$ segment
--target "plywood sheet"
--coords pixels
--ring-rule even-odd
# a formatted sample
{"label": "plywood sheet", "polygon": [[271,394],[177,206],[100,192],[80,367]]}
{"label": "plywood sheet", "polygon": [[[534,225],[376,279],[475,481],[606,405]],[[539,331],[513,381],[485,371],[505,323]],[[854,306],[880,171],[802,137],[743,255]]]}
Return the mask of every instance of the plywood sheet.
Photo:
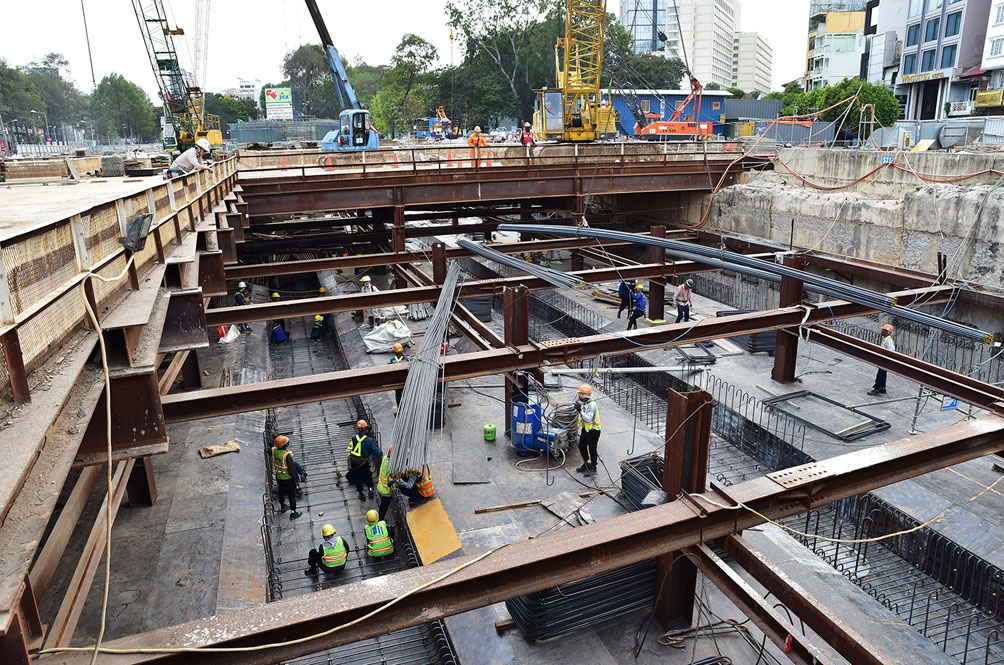
{"label": "plywood sheet", "polygon": [[406,517],[408,526],[423,564],[427,565],[444,557],[462,547],[460,540],[440,500],[436,498],[408,512]]}

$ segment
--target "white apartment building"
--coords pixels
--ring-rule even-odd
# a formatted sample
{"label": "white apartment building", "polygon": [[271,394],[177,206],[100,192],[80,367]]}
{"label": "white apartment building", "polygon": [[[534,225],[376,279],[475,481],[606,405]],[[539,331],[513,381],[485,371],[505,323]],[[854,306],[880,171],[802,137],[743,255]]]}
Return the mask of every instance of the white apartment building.
{"label": "white apartment building", "polygon": [[694,76],[704,85],[714,82],[726,88],[733,85],[734,42],[739,22],[740,12],[738,0],[676,0],[679,17],[671,4],[667,7],[665,33],[668,38],[665,50],[666,57],[677,57],[684,61],[684,50]]}
{"label": "white apartment building", "polygon": [[735,37],[733,43],[732,80],[731,85],[748,93],[755,91],[766,93],[771,91],[772,58],[772,49],[770,45],[759,33],[751,32],[738,32]]}
{"label": "white apartment building", "polygon": [[989,115],[997,115],[1004,114],[1004,58],[1004,0],[996,0],[990,7],[986,30],[986,35],[980,67],[984,71],[979,73],[985,82],[985,90],[976,92],[974,96],[974,107],[979,113]]}

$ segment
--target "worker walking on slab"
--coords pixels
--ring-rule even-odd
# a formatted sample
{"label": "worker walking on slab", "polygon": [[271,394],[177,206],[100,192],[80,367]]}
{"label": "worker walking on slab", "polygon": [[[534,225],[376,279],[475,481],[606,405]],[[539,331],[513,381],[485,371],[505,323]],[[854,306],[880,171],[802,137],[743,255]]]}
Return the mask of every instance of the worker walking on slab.
{"label": "worker walking on slab", "polygon": [[674,291],[674,296],[673,301],[678,313],[676,323],[683,321],[689,322],[690,316],[690,308],[693,283],[693,279],[688,279]]}
{"label": "worker walking on slab", "polygon": [[579,413],[578,424],[580,431],[578,447],[584,463],[575,470],[590,477],[596,471],[598,459],[598,442],[600,435],[601,424],[597,406],[592,397],[593,390],[589,384],[581,384],[577,394],[577,401],[575,405]]}
{"label": "worker walking on slab", "polygon": [[620,298],[620,306],[618,310],[617,318],[620,318],[623,311],[628,309],[629,317],[632,307],[632,297],[636,282],[635,280],[623,280],[619,283],[618,290],[618,294]]}
{"label": "worker walking on slab", "polygon": [[212,150],[209,141],[205,138],[201,138],[196,141],[196,145],[181,153],[172,163],[164,175],[165,179],[169,179],[173,177],[187,174],[196,171],[210,170],[211,167],[206,165],[201,162],[201,158]]}
{"label": "worker walking on slab", "polygon": [[366,525],[364,530],[367,541],[367,555],[375,558],[388,556],[394,553],[393,541],[388,530],[388,527],[385,521],[379,517],[376,510],[369,510],[366,514]]}
{"label": "worker walking on slab", "polygon": [[367,420],[359,420],[356,424],[357,433],[353,438],[348,450],[348,468],[347,479],[356,486],[359,500],[363,501],[367,498],[363,493],[363,484],[368,485],[368,493],[370,497],[374,497],[374,486],[369,461],[370,455],[380,455],[381,451],[372,436],[370,436]]}
{"label": "worker walking on slab", "polygon": [[336,574],[344,570],[348,552],[352,550],[349,545],[341,536],[336,536],[336,529],[330,524],[324,524],[321,530],[323,539],[321,544],[308,552],[308,568],[303,572],[309,576],[315,576],[321,571],[327,574]]}
{"label": "worker walking on slab", "polygon": [[627,326],[627,330],[636,329],[638,319],[644,316],[646,310],[647,302],[643,292],[643,285],[637,282],[634,287],[633,302],[633,308]]}
{"label": "worker walking on slab", "polygon": [[314,321],[310,334],[312,342],[316,343],[323,337],[326,335],[326,328],[323,315],[318,314],[314,316]]}
{"label": "worker walking on slab", "polygon": [[[886,384],[887,374],[886,370],[881,368],[877,370],[876,376],[872,390],[868,392],[868,395],[875,396],[886,394]],[[888,351],[895,352],[895,344],[892,335],[894,328],[891,324],[884,324],[881,329],[882,340],[880,344],[882,348]]]}
{"label": "worker walking on slab", "polygon": [[[251,305],[251,294],[250,290],[245,282],[241,281],[238,285],[238,290],[234,293],[235,304],[239,306]],[[242,332],[250,332],[251,328],[250,323],[244,322],[239,324],[239,330]]]}
{"label": "worker walking on slab", "polygon": [[[403,353],[403,346],[399,343],[395,343],[393,347],[393,352],[394,354],[389,361],[389,364],[396,364],[408,361],[407,360]],[[400,407],[400,402],[403,391],[403,387],[397,389],[394,391],[395,399],[395,407],[396,409]],[[395,416],[398,414],[395,410]]]}
{"label": "worker walking on slab", "polygon": [[294,472],[298,475],[301,481],[305,480],[307,475],[303,466],[293,458],[292,452],[287,449],[289,441],[288,437],[278,434],[274,439],[274,445],[272,449],[272,457],[280,504],[280,513],[286,512],[286,501],[288,500],[291,511],[290,519],[296,519],[302,515],[296,509],[296,482],[293,476]]}

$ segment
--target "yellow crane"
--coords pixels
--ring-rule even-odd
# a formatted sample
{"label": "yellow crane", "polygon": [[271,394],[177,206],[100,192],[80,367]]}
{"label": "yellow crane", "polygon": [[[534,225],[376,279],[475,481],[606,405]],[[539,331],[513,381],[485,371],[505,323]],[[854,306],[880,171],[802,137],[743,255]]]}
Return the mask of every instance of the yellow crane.
{"label": "yellow crane", "polygon": [[600,83],[606,15],[606,0],[566,0],[566,15],[564,36],[558,38],[555,48],[557,89],[544,88],[538,91],[533,119],[533,132],[538,139],[578,142],[595,140],[599,138],[615,138],[617,114],[612,108],[602,105],[600,97]]}

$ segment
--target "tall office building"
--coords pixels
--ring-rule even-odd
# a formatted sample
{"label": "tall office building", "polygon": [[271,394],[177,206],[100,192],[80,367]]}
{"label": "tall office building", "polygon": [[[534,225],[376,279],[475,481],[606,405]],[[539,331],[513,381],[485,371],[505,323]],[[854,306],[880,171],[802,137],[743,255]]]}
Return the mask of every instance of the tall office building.
{"label": "tall office building", "polygon": [[659,38],[659,32],[665,28],[666,14],[666,0],[620,0],[620,23],[633,37],[632,50],[637,53],[661,52],[664,48],[662,42]]}
{"label": "tall office building", "polygon": [[772,63],[772,49],[770,45],[759,33],[751,32],[738,32],[735,37],[733,43],[732,86],[749,93],[756,91],[763,93],[771,92]]}
{"label": "tall office building", "polygon": [[665,51],[666,56],[684,59],[684,52],[694,75],[704,85],[713,82],[725,87],[731,86],[733,82],[732,70],[734,55],[734,43],[740,16],[738,0],[676,0],[679,17],[672,4],[668,6],[665,32],[668,38]]}

